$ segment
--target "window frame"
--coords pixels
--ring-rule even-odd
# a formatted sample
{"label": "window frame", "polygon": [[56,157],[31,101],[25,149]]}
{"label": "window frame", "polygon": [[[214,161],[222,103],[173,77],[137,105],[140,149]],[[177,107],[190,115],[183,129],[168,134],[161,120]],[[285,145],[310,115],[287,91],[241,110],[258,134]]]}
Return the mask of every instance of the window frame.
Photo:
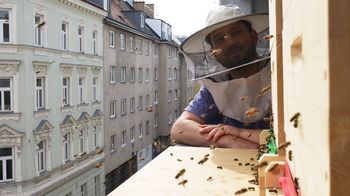
{"label": "window frame", "polygon": [[[1,167],[2,171],[3,177],[2,175],[2,180],[0,180],[0,182],[4,182],[13,181],[14,179],[15,173],[14,156],[14,151],[13,147],[1,147],[0,149],[10,148],[11,150],[11,155],[4,156],[0,156],[0,162],[2,162],[2,169]],[[7,168],[7,161],[8,161],[11,160],[11,174],[12,178],[7,178],[8,174]]]}
{"label": "window frame", "polygon": [[[84,45],[85,30],[83,26],[78,26],[78,32],[77,30],[78,38],[78,52],[83,53],[84,53],[85,49],[84,48],[85,43]],[[81,32],[79,35],[79,31]]]}
{"label": "window frame", "polygon": [[115,32],[113,31],[109,31],[109,47],[111,48],[115,48]]}
{"label": "window frame", "polygon": [[[64,50],[68,51],[69,49],[69,23],[65,21],[62,21],[61,24],[61,46],[62,50]],[[62,27],[65,26],[65,29]]]}

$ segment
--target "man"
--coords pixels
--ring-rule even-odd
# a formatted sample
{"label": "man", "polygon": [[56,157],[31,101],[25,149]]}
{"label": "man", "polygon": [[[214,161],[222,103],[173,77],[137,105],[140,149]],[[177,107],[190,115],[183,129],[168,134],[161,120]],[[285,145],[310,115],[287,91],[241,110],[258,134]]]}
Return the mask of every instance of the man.
{"label": "man", "polygon": [[258,55],[256,47],[258,43],[258,33],[268,28],[268,16],[263,14],[257,15],[243,15],[238,7],[233,5],[226,5],[209,13],[207,20],[207,26],[194,34],[184,41],[180,47],[185,56],[188,65],[194,67],[195,74],[202,84],[201,89],[174,124],[171,131],[171,136],[176,142],[189,145],[200,146],[207,146],[214,145],[219,147],[240,148],[258,148],[260,131],[264,128],[268,128],[269,123],[262,119],[270,114],[270,108],[271,96],[269,92],[270,86],[270,79],[269,75],[270,71],[266,58],[262,58]]}

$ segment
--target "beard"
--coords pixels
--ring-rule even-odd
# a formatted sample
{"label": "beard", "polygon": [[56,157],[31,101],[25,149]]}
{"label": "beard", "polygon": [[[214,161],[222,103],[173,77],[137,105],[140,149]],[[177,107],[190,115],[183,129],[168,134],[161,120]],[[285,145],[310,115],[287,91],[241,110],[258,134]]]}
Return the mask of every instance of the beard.
{"label": "beard", "polygon": [[232,68],[248,62],[253,60],[256,56],[256,49],[254,44],[253,43],[246,46],[238,45],[236,44],[226,48],[223,53],[221,61],[219,61],[221,64],[227,68]]}

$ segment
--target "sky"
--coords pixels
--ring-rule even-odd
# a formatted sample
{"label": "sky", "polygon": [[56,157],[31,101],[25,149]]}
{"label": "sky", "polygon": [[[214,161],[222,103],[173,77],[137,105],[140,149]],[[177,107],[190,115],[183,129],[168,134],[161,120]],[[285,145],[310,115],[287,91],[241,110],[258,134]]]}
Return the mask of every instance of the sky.
{"label": "sky", "polygon": [[178,36],[188,36],[205,26],[205,21],[209,12],[219,6],[219,0],[144,0],[146,4],[154,4],[155,8],[155,18],[160,19],[171,25],[173,35]]}

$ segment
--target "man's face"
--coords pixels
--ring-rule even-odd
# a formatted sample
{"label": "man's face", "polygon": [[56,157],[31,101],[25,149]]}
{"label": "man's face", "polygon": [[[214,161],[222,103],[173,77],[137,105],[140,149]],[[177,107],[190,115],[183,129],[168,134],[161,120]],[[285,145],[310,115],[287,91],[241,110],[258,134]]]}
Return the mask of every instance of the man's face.
{"label": "man's face", "polygon": [[247,62],[251,60],[255,57],[256,53],[257,34],[254,30],[250,31],[248,29],[243,22],[238,21],[238,22],[222,27],[212,32],[208,37],[211,43],[213,51],[217,51],[214,55],[215,59],[223,65],[228,68],[234,67]]}

